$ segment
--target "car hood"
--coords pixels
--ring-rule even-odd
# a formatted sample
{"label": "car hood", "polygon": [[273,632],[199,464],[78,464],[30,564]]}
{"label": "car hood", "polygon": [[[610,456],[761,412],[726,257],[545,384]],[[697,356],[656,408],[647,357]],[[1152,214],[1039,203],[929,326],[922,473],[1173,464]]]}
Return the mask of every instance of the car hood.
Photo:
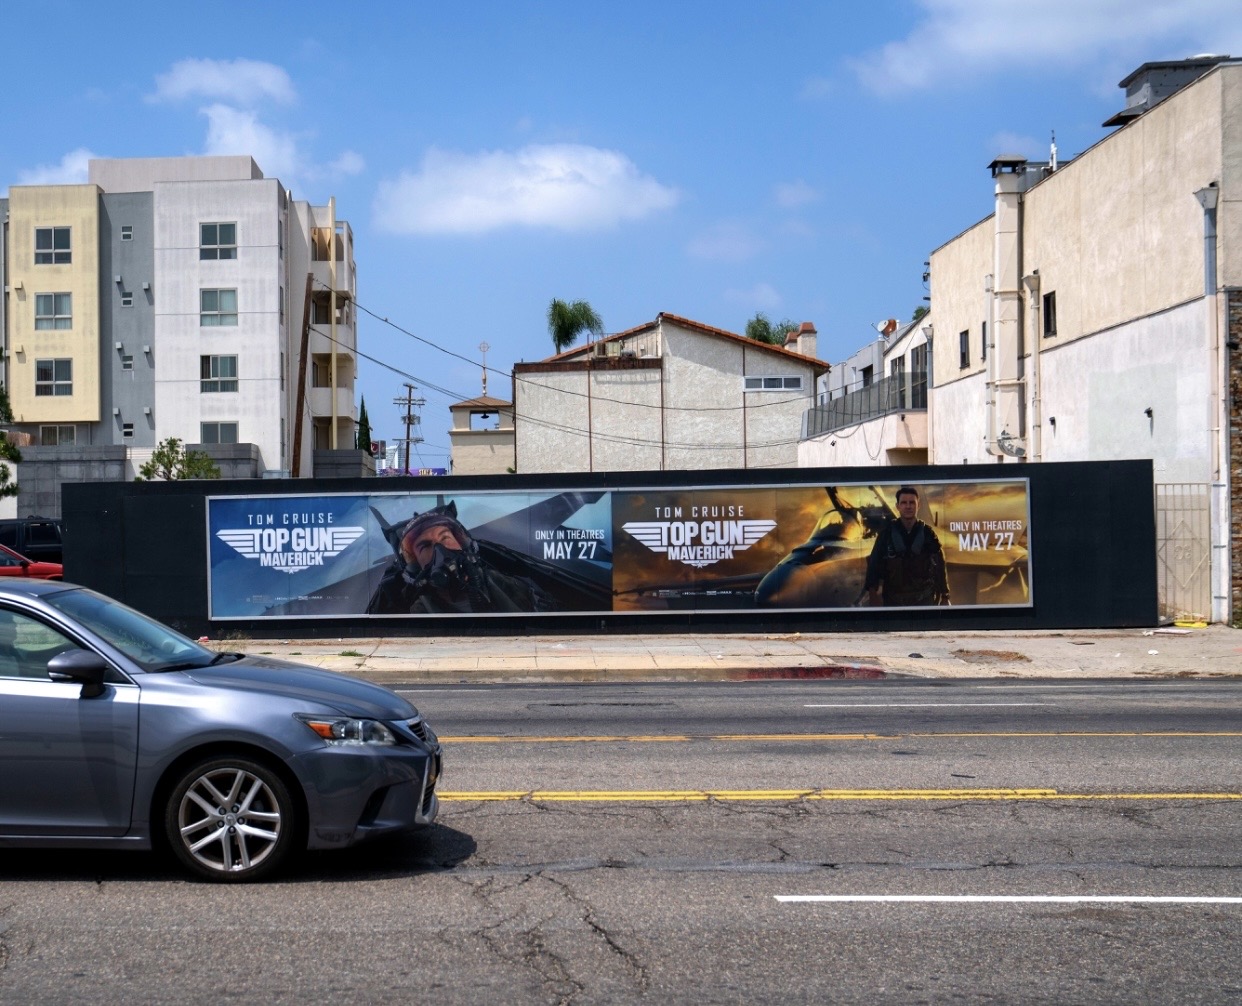
{"label": "car hood", "polygon": [[419,714],[414,706],[388,689],[338,673],[267,658],[243,655],[241,659],[228,663],[185,671],[186,676],[201,685],[287,697],[331,708],[345,715],[386,720],[407,720]]}

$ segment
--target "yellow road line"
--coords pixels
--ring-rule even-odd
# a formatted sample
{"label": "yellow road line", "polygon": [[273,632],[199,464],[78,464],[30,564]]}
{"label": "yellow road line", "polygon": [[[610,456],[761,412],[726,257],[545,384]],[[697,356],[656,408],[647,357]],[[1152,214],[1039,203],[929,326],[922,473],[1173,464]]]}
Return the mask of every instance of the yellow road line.
{"label": "yellow road line", "polygon": [[1173,793],[1167,792],[1127,793],[1064,793],[1054,789],[979,788],[975,789],[872,789],[838,790],[827,789],[713,790],[560,791],[546,790],[518,791],[449,791],[438,793],[442,802],[613,802],[626,803],[723,801],[728,802],[851,801],[1053,801],[1124,801],[1147,800],[1182,801],[1242,801],[1242,792]]}
{"label": "yellow road line", "polygon": [[899,734],[851,733],[731,734],[709,735],[562,735],[539,736],[469,735],[440,737],[440,742],[448,744],[474,744],[653,743],[686,743],[700,741],[735,742],[757,741],[770,742],[850,741],[898,740],[905,738],[935,739],[1038,738],[1240,738],[1242,732],[1165,732],[1109,731],[1029,732],[1001,731],[997,732],[916,732]]}

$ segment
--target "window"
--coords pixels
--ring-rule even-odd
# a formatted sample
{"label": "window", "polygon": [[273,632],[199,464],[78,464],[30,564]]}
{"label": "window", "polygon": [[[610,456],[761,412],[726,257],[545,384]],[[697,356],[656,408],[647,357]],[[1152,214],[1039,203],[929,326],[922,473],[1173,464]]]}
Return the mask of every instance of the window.
{"label": "window", "polygon": [[969,330],[965,330],[959,333],[959,368],[964,369],[970,366]]}
{"label": "window", "polygon": [[1051,338],[1057,336],[1056,299],[1056,292],[1049,292],[1043,296],[1043,334],[1045,338]]}
{"label": "window", "polygon": [[903,355],[890,360],[890,378],[892,386],[896,388],[895,398],[898,408],[906,408],[906,382],[905,378],[906,360]]}
{"label": "window", "polygon": [[72,294],[67,293],[43,293],[35,295],[35,330],[67,330],[72,328]]}
{"label": "window", "polygon": [[200,260],[233,259],[237,258],[236,223],[202,223],[200,227]]}
{"label": "window", "polygon": [[72,359],[52,359],[36,360],[35,396],[72,396]]}
{"label": "window", "polygon": [[132,225],[122,225],[120,229],[120,237],[122,241],[131,241],[133,238],[133,229]]}
{"label": "window", "polygon": [[121,367],[122,371],[133,371],[134,367],[133,362],[133,355],[121,355]]}
{"label": "window", "polygon": [[0,678],[32,678],[46,682],[48,678],[47,663],[50,658],[63,652],[79,649],[78,645],[55,629],[22,613],[7,610],[0,612],[0,636],[6,643],[0,656]]}
{"label": "window", "polygon": [[201,424],[201,444],[232,444],[238,442],[238,422],[212,422]]}
{"label": "window", "polygon": [[133,307],[133,292],[123,292],[121,295],[121,307]]}
{"label": "window", "polygon": [[71,264],[71,227],[45,227],[35,229],[35,264]]}
{"label": "window", "polygon": [[127,439],[134,437],[134,425],[132,422],[122,423],[122,437]]}
{"label": "window", "polygon": [[803,387],[803,378],[799,376],[761,376],[751,377],[744,377],[744,391],[769,391],[792,390],[800,391]]}
{"label": "window", "polygon": [[987,356],[987,347],[988,329],[987,322],[983,321],[981,324],[981,360],[986,362]]}
{"label": "window", "polygon": [[860,372],[860,382],[862,387],[869,387],[873,382],[874,374],[874,370],[872,366],[865,366]]}
{"label": "window", "polygon": [[910,401],[910,407],[918,409],[927,408],[928,362],[928,343],[921,343],[912,347],[910,353],[911,388]]}
{"label": "window", "polygon": [[40,427],[40,446],[70,446],[76,444],[76,427],[72,425],[46,425]]}
{"label": "window", "polygon": [[237,370],[237,356],[200,356],[200,389],[203,393],[226,392],[234,392],[238,391]]}
{"label": "window", "polygon": [[218,326],[234,326],[238,325],[237,293],[235,289],[201,289],[200,294],[200,325],[205,327]]}

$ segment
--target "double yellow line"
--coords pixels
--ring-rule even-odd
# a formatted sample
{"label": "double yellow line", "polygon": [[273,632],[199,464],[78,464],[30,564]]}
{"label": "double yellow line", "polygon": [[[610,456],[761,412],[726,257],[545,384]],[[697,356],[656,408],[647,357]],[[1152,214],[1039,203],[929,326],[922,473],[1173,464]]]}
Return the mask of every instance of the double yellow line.
{"label": "double yellow line", "polygon": [[979,788],[975,789],[797,789],[741,790],[578,790],[446,791],[438,793],[441,802],[618,803],[792,802],[805,801],[1184,801],[1241,801],[1241,792],[1181,792],[1083,793],[1061,792],[1053,789]]}

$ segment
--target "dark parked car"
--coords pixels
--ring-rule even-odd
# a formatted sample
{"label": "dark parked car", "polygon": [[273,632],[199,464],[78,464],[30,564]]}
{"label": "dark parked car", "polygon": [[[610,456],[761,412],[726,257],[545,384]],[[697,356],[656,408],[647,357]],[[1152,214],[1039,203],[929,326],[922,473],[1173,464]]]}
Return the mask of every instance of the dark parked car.
{"label": "dark parked car", "polygon": [[33,560],[49,562],[62,563],[62,524],[59,519],[30,515],[24,517],[0,519],[0,544],[5,546]]}
{"label": "dark parked car", "polygon": [[212,880],[239,881],[266,877],[300,849],[343,848],[370,837],[416,829],[435,820],[441,752],[438,740],[414,706],[387,689],[335,673],[238,653],[216,653],[104,595],[71,584],[10,577],[0,583],[0,846],[148,848],[165,842],[189,870]]}

